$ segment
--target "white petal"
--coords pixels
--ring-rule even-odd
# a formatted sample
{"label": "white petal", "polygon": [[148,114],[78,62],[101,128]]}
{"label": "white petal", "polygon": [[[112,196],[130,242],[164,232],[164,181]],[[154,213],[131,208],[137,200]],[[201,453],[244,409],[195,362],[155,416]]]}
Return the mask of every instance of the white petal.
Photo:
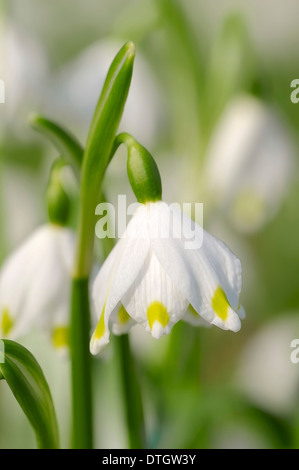
{"label": "white petal", "polygon": [[42,326],[48,329],[53,327],[56,321],[68,324],[68,313],[69,307],[71,269],[74,252],[74,236],[72,232],[64,228],[44,225],[33,233],[31,237],[8,259],[2,268],[0,282],[0,312],[7,309],[13,320],[14,324],[9,337],[17,337],[24,334],[33,326]]}
{"label": "white petal", "polygon": [[[191,325],[197,327],[209,327],[212,325],[209,323],[200,316],[194,309],[191,305],[190,305],[188,309],[182,319],[182,320]],[[236,312],[241,320],[245,319],[246,316],[244,308],[241,304],[236,311]]]}
{"label": "white petal", "polygon": [[113,334],[117,335],[121,335],[127,333],[128,333],[132,326],[134,326],[136,323],[129,315],[122,304],[118,304],[117,306],[112,313],[110,317],[111,331],[112,329]]}
{"label": "white petal", "polygon": [[181,319],[185,312],[189,303],[179,290],[173,283],[168,275],[157,260],[156,256],[150,251],[140,273],[122,299],[123,304],[129,314],[136,322],[144,324],[148,331],[150,331],[155,338],[160,338],[163,334],[167,334],[175,323]]}
{"label": "white petal", "polygon": [[124,235],[118,242],[103,265],[95,281],[93,292],[93,297],[99,316],[99,324],[94,333],[92,338],[90,347],[92,354],[97,354],[109,341],[109,322],[110,316],[121,302],[121,298],[131,286],[138,274],[143,264],[149,250],[149,243],[147,223],[147,216],[145,206],[141,206],[131,220]]}
{"label": "white petal", "polygon": [[2,267],[0,277],[0,316],[5,309],[7,309],[11,318],[14,322],[19,315],[23,304],[23,296],[26,292],[30,284],[30,280],[34,271],[34,262],[31,255],[34,251],[35,243],[35,239],[38,239],[42,229],[39,229],[19,248],[5,261]]}
{"label": "white petal", "polygon": [[31,315],[39,325],[48,329],[52,327],[55,322],[69,324],[69,307],[71,283],[71,272],[75,247],[73,233],[68,230],[58,227],[49,226],[47,231],[45,231],[32,257],[35,257],[38,264],[26,296],[25,309],[21,317],[25,320]]}
{"label": "white petal", "polygon": [[182,320],[191,325],[197,327],[211,327],[211,324],[203,319],[193,308],[194,307],[190,306],[189,307],[186,312],[182,319]]}
{"label": "white petal", "polygon": [[[170,228],[169,238],[152,238],[151,243],[153,250],[162,266],[174,283],[178,287],[194,308],[205,320],[222,328],[237,331],[241,328],[238,314],[234,310],[238,309],[241,284],[241,266],[240,262],[223,243],[210,235],[194,222],[195,238],[199,239],[203,238],[202,248],[192,249],[186,249],[186,239],[182,230],[177,232],[182,220],[185,224],[186,217],[176,211],[172,211],[173,223]],[[159,211],[155,210],[151,214],[149,225],[161,226],[168,217],[170,209],[165,204],[160,206]],[[230,305],[222,315],[216,312],[214,307],[220,300],[220,308],[225,306],[225,295]]]}
{"label": "white petal", "polygon": [[239,305],[237,311],[238,314],[240,319],[242,320],[246,318],[246,313],[244,307],[241,305]]}

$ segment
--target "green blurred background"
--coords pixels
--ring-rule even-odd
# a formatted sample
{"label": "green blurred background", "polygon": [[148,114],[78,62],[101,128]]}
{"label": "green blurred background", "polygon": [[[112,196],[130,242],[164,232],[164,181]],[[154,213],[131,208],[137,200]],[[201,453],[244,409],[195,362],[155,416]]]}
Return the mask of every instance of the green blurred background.
{"label": "green blurred background", "polygon": [[[12,0],[1,2],[0,18],[1,52],[0,77],[5,81],[6,103],[0,105],[1,122],[0,255],[2,260],[46,219],[44,195],[50,167],[56,155],[55,150],[32,130],[28,122],[29,112],[37,111],[69,127],[84,144],[91,117],[109,64],[120,46],[127,40],[133,40],[137,50],[134,76],[121,128],[131,133],[152,152],[161,170],[164,198],[169,202],[204,202],[204,227],[224,241],[241,258],[243,269],[243,287],[241,299],[247,315],[238,334],[213,328],[194,328],[182,322],[174,327],[171,334],[157,342],[137,327],[130,333],[144,399],[150,447],[156,448],[297,448],[299,444],[299,365],[291,362],[291,341],[299,336],[299,210],[298,151],[299,105],[291,102],[291,81],[299,76],[299,32],[297,22],[299,7],[297,0],[232,1],[170,0],[107,0],[65,1]],[[117,362],[112,345],[103,359],[95,359],[96,445],[103,448],[125,448],[127,444]],[[69,357],[57,354],[38,331],[20,340],[39,359],[52,390],[61,428],[62,445],[68,447],[70,439]],[[35,447],[33,432],[5,385],[0,383],[0,448]],[[125,160],[120,150],[111,165],[105,185],[109,201],[115,202],[118,194],[127,194],[129,203],[134,200],[126,177]]]}

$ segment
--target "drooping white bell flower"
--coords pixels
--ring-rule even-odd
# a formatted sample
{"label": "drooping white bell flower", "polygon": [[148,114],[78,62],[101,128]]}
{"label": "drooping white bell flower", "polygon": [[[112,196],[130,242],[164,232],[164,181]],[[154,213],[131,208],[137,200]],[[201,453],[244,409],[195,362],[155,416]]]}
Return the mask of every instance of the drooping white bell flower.
{"label": "drooping white bell flower", "polygon": [[126,333],[134,323],[140,323],[157,339],[170,332],[172,326],[185,316],[190,304],[199,319],[226,330],[238,331],[241,325],[240,320],[245,311],[240,307],[239,300],[242,278],[240,261],[224,244],[212,236],[180,211],[163,201],[142,203],[129,223],[126,230],[104,263],[95,281],[93,289],[93,298],[99,321],[91,340],[91,352],[96,355],[109,341],[110,329],[117,334]]}
{"label": "drooping white bell flower", "polygon": [[45,224],[39,228],[5,261],[0,272],[0,337],[15,339],[24,335],[32,328],[39,327],[49,332],[56,347],[64,347],[67,343],[67,337],[71,271],[75,247],[74,240],[74,235],[72,231],[62,226],[51,224]]}
{"label": "drooping white bell flower", "polygon": [[206,162],[206,182],[215,202],[228,216],[230,220],[237,229],[246,232],[252,232],[259,229],[275,215],[280,206],[289,185],[295,164],[293,140],[287,127],[275,109],[271,109],[259,100],[250,96],[245,95],[232,101],[224,112],[213,134],[207,153]]}
{"label": "drooping white bell flower", "polygon": [[54,161],[51,169],[47,192],[47,201],[48,215],[50,222],[37,229],[4,263],[0,272],[0,336],[15,339],[26,334],[29,330],[35,327],[43,328],[51,335],[54,345],[61,348],[67,346],[68,314],[69,310],[71,275],[75,246],[75,240],[74,233],[66,227],[70,212],[70,182],[67,176],[69,167],[61,157]]}

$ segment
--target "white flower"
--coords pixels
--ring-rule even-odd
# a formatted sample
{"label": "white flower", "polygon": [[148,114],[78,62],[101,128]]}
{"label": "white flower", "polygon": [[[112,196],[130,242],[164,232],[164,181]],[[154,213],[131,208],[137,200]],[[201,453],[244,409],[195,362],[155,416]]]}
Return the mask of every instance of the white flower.
{"label": "white flower", "polygon": [[262,326],[256,333],[249,338],[239,358],[239,366],[237,370],[236,384],[250,399],[271,412],[285,414],[291,413],[296,408],[298,401],[299,377],[299,364],[294,364],[291,359],[291,355],[293,350],[291,344],[294,339],[299,338],[299,311],[289,312],[282,312],[278,317]]}
{"label": "white flower", "polygon": [[294,146],[290,133],[278,113],[257,99],[249,96],[242,96],[231,102],[223,114],[211,140],[207,155],[206,179],[208,187],[216,202],[227,214],[236,228],[245,232],[250,232],[260,229],[278,210],[289,185],[294,168]]}
{"label": "white flower", "polygon": [[66,346],[66,339],[68,324],[68,314],[69,308],[71,271],[74,252],[74,236],[72,231],[58,225],[46,224],[35,231],[28,240],[7,259],[0,272],[0,337],[8,337],[14,339],[24,335],[35,326],[43,328],[51,334],[54,345],[58,347]]}
{"label": "white flower", "polygon": [[5,82],[6,101],[4,114],[7,120],[13,124],[16,129],[16,119],[19,126],[24,119],[25,123],[28,112],[28,102],[32,107],[34,103],[39,103],[43,95],[45,90],[43,85],[47,79],[48,73],[48,65],[45,52],[38,41],[14,23],[6,23],[4,27],[3,43],[4,49],[3,71],[0,66],[1,76]]}
{"label": "white flower", "polygon": [[[239,304],[239,296],[241,288],[241,264],[238,258],[221,242],[209,234],[178,210],[173,208],[163,201],[146,203],[140,206],[131,220],[124,235],[118,242],[103,265],[95,281],[93,289],[93,298],[99,317],[99,321],[91,340],[91,352],[96,355],[109,341],[110,327],[115,334],[126,333],[133,324],[140,323],[156,338],[169,333],[173,325],[184,317],[189,305],[207,322],[226,330],[238,331],[240,327],[240,317],[244,313]],[[194,234],[194,245],[189,241],[190,225]]]}

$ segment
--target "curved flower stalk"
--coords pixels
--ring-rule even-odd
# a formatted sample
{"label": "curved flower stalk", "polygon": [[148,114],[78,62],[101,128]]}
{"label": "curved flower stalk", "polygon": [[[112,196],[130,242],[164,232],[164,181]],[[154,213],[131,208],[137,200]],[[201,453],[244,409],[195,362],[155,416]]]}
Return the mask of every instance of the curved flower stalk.
{"label": "curved flower stalk", "polygon": [[59,159],[53,165],[50,182],[47,193],[49,218],[50,222],[38,228],[4,263],[0,272],[0,337],[16,339],[23,336],[34,327],[40,327],[49,333],[56,348],[62,348],[68,345],[69,306],[71,283],[71,273],[75,249],[75,240],[74,233],[65,226],[69,211],[69,202],[68,197],[62,186],[65,181],[64,175],[66,168],[63,162]]}
{"label": "curved flower stalk", "polygon": [[102,267],[94,283],[93,298],[100,319],[91,340],[91,353],[96,354],[109,342],[110,328],[116,334],[126,333],[135,323],[140,323],[157,339],[169,333],[174,324],[184,317],[189,306],[193,308],[195,319],[202,319],[206,322],[226,330],[238,331],[241,327],[240,318],[244,316],[244,312],[239,303],[242,279],[240,261],[224,244],[211,235],[176,208],[170,206],[161,200],[161,179],[156,165],[150,154],[130,136],[123,134],[122,141],[128,145],[128,170],[130,182],[137,198],[141,204],[128,225],[127,229],[110,254]]}
{"label": "curved flower stalk", "polygon": [[293,142],[286,127],[276,112],[265,105],[260,101],[250,96],[244,96],[232,101],[224,113],[212,138],[207,154],[206,179],[208,187],[218,207],[225,211],[236,228],[245,232],[252,232],[259,229],[276,214],[284,197],[291,179],[295,163]]}

